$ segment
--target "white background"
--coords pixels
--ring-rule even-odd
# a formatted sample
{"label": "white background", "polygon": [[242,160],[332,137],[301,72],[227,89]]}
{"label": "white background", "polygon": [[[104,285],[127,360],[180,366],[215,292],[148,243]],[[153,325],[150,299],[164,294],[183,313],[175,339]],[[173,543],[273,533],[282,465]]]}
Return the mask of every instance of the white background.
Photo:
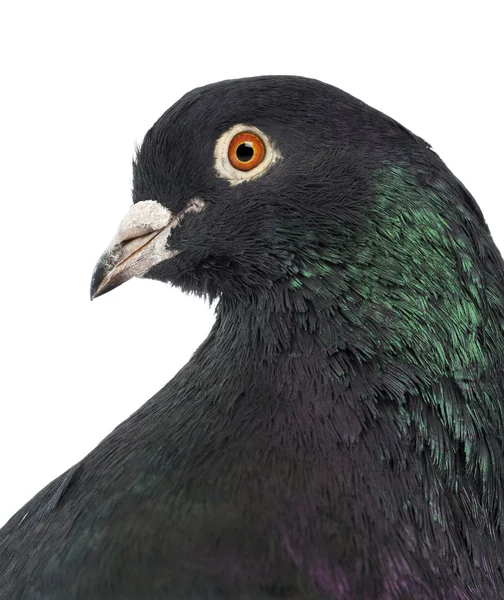
{"label": "white background", "polygon": [[132,150],[156,118],[188,89],[217,80],[260,74],[297,74],[319,78],[342,88],[387,113],[430,142],[481,204],[497,243],[504,249],[503,200],[503,23],[498,2],[405,2],[264,2],[245,0],[240,2],[52,1],[5,2],[0,17],[1,102],[0,121],[1,362],[0,393],[0,524],[49,481],[89,452],[111,429],[155,393],[184,364],[212,326],[213,313],[205,303],[159,283],[135,280],[92,303],[87,298],[92,268],[130,204]]}

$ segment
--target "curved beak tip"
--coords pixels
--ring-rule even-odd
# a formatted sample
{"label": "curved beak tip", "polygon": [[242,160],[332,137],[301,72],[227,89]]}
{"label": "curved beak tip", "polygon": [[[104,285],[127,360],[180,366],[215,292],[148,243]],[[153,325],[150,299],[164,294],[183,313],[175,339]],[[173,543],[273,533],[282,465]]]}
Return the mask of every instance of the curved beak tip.
{"label": "curved beak tip", "polygon": [[117,246],[105,251],[98,261],[92,275],[90,290],[90,299],[92,300],[114,289],[132,277],[134,273],[131,273],[126,269],[117,268],[120,255],[117,251]]}
{"label": "curved beak tip", "polygon": [[90,290],[90,299],[91,301],[103,294],[104,294],[106,290],[102,288],[102,283],[106,275],[106,270],[103,261],[100,259],[95,268],[92,276]]}

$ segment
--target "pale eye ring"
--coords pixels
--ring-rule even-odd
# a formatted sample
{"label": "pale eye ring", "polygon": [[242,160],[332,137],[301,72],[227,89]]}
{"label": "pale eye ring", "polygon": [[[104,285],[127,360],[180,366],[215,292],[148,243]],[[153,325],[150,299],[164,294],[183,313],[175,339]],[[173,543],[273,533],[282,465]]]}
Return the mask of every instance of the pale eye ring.
{"label": "pale eye ring", "polygon": [[215,168],[219,176],[228,180],[232,186],[257,177],[264,173],[272,164],[282,157],[268,136],[256,127],[237,123],[218,138],[214,152]]}

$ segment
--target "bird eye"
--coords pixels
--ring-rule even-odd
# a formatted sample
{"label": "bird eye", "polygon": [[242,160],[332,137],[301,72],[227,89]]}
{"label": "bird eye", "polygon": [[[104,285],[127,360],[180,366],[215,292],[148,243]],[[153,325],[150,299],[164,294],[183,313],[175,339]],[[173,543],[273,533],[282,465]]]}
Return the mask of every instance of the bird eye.
{"label": "bird eye", "polygon": [[233,167],[241,171],[249,171],[257,166],[263,161],[265,154],[265,147],[263,142],[260,137],[250,132],[243,132],[234,136],[229,145],[228,152],[228,157],[230,162]]}
{"label": "bird eye", "polygon": [[215,162],[214,167],[219,177],[227,179],[230,185],[236,185],[245,181],[257,178],[265,173],[281,156],[273,142],[264,132],[253,126],[244,124],[238,124],[233,126],[225,132],[217,139],[214,151]]}

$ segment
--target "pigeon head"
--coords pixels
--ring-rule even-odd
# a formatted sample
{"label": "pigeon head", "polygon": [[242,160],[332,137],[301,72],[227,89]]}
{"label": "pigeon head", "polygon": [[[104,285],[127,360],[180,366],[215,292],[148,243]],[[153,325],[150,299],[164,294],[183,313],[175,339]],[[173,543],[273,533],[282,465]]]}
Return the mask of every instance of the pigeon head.
{"label": "pigeon head", "polygon": [[424,165],[436,157],[424,142],[386,116],[336,88],[314,80],[297,77],[270,76],[220,82],[190,91],[166,112],[147,133],[134,162],[133,205],[98,264],[93,277],[91,296],[97,297],[135,276],[170,282],[186,290],[210,296],[243,296],[300,285],[303,280],[333,272],[336,265],[350,265],[356,248],[370,235],[369,225],[374,219],[371,214],[376,208],[376,172],[387,165],[424,156]]}
{"label": "pigeon head", "polygon": [[[365,346],[375,345],[376,331],[381,330],[380,339],[396,340],[396,351],[414,343],[430,351],[431,332],[436,329],[443,340],[451,336],[450,318],[465,331],[471,324],[458,317],[480,300],[470,298],[465,283],[487,254],[499,259],[476,203],[426,143],[392,119],[335,87],[308,78],[271,76],[225,81],[193,90],[168,109],[148,131],[133,163],[133,206],[121,223],[117,233],[95,268],[90,295],[95,298],[134,277],[156,279],[208,297],[256,302],[255,297],[280,299],[288,307],[291,293],[322,306],[345,310],[345,322],[351,322],[348,337],[355,340],[354,324],[367,333]],[[463,307],[452,298],[467,298]],[[429,319],[423,316],[429,304]],[[334,310],[328,320],[334,323]]]}

